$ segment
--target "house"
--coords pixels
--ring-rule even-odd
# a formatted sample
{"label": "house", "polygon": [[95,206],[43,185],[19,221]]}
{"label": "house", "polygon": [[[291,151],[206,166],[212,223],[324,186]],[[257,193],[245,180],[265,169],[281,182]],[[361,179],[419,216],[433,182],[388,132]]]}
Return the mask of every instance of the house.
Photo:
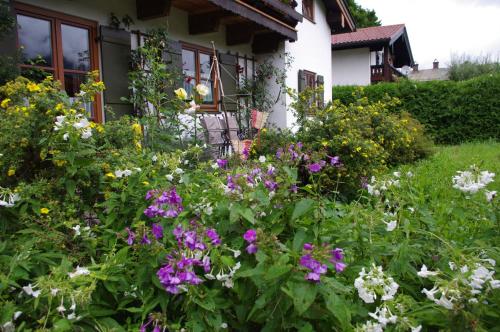
{"label": "house", "polygon": [[404,72],[400,68],[412,66],[414,62],[410,44],[406,28],[404,24],[380,26],[359,29],[354,32],[332,35],[332,81],[334,86],[343,85],[368,85],[384,81],[389,82],[393,81],[398,77],[404,76]]}
{"label": "house", "polygon": [[411,72],[409,72],[408,77],[410,80],[417,81],[424,81],[445,80],[449,80],[449,68],[439,68],[439,62],[436,58],[433,63],[433,69],[419,69],[418,63],[414,65]]}
{"label": "house", "polygon": [[[90,117],[98,123],[110,118],[105,106],[110,106],[117,115],[134,114],[133,106],[121,98],[129,95],[128,72],[130,68],[131,51],[143,43],[147,31],[153,27],[167,26],[169,35],[168,50],[164,57],[168,67],[181,70],[186,78],[184,85],[187,90],[198,83],[207,81],[210,91],[201,108],[202,112],[219,112],[221,108],[221,92],[214,82],[214,73],[211,67],[214,53],[212,47],[213,40],[221,67],[220,74],[226,95],[236,94],[241,78],[253,78],[258,64],[272,56],[275,65],[283,69],[285,53],[289,53],[294,60],[285,83],[294,90],[322,84],[326,86],[324,99],[331,99],[331,54],[330,34],[355,30],[355,25],[343,0],[309,0],[295,1],[273,0],[25,0],[10,1],[11,11],[17,22],[17,28],[0,42],[0,55],[14,55],[20,48],[23,54],[19,63],[21,72],[35,68],[49,73],[59,80],[68,94],[72,96],[77,92],[86,72],[98,69],[107,89],[90,107]],[[270,120],[280,127],[291,126],[295,119],[287,109],[289,101],[284,92],[276,90],[279,101],[275,106]],[[129,28],[110,26],[110,16],[117,18],[124,18],[131,23]],[[234,111],[239,107],[237,102],[223,103],[228,111]],[[270,85],[271,90],[278,88]]]}

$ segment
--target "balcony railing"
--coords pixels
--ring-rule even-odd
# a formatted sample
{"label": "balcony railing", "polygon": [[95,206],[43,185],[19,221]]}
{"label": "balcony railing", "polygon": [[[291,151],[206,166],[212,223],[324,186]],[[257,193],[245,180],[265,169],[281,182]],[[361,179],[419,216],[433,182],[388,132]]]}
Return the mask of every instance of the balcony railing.
{"label": "balcony railing", "polygon": [[400,77],[404,76],[401,72],[391,65],[387,65],[381,64],[383,65],[372,65],[371,68],[371,82],[372,84],[384,81],[387,82],[391,82],[395,80],[394,78],[396,77]]}

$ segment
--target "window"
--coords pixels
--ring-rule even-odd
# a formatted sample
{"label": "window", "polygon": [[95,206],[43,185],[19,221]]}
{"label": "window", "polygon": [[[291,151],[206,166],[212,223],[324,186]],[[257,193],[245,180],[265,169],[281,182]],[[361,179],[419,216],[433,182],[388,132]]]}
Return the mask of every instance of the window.
{"label": "window", "polygon": [[184,78],[184,88],[189,95],[192,94],[195,86],[200,83],[209,87],[209,94],[204,97],[201,108],[205,110],[217,110],[217,90],[214,85],[214,69],[212,66],[212,50],[204,48],[191,44],[183,43],[182,50],[182,66]]}
{"label": "window", "polygon": [[[74,97],[79,91],[80,84],[85,81],[86,73],[98,68],[96,33],[98,23],[31,6],[16,2],[15,6],[17,17],[17,37],[21,55],[19,67],[24,75],[29,76],[51,75],[61,82],[69,97]],[[89,117],[96,122],[101,122],[101,108],[100,99],[98,98],[92,105],[88,105]]]}
{"label": "window", "polygon": [[308,71],[304,70],[305,83],[305,87],[308,88],[312,88],[312,89],[316,88],[316,74],[313,72]]}
{"label": "window", "polygon": [[313,22],[314,22],[314,0],[303,0],[302,3],[302,12],[304,17],[309,20]]}

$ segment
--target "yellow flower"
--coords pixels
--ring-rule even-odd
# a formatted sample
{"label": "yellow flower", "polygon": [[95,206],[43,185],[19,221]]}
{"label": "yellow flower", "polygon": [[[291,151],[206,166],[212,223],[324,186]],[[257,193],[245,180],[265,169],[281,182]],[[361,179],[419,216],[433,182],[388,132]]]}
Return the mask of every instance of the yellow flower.
{"label": "yellow flower", "polygon": [[105,176],[112,179],[116,178],[116,176],[112,173],[110,172],[105,175]]}
{"label": "yellow flower", "polygon": [[62,103],[58,103],[55,108],[57,111],[61,111],[63,109],[64,105]]}
{"label": "yellow flower", "polygon": [[45,215],[49,214],[50,210],[49,209],[44,207],[45,208],[41,208],[40,211],[40,213]]}
{"label": "yellow flower", "polygon": [[36,83],[30,82],[27,85],[27,90],[28,88],[29,92],[36,92],[40,91],[40,88]]}
{"label": "yellow flower", "polygon": [[173,92],[176,94],[176,95],[178,99],[185,100],[187,99],[187,93],[185,89],[181,88],[178,89]]}
{"label": "yellow flower", "polygon": [[54,163],[57,167],[61,167],[65,165],[66,164],[66,160],[53,160],[53,165]]}
{"label": "yellow flower", "polygon": [[140,124],[136,123],[135,122],[132,126],[133,132],[134,130],[135,135],[139,136],[142,135],[142,129]]}
{"label": "yellow flower", "polygon": [[357,151],[355,152],[359,152],[363,149],[362,148],[358,146],[358,148],[357,146],[355,150]]}
{"label": "yellow flower", "polygon": [[325,140],[320,143],[325,147],[327,147],[329,144],[329,142]]}
{"label": "yellow flower", "polygon": [[146,181],[141,182],[146,186],[150,185],[149,184],[149,183],[150,182]]}
{"label": "yellow flower", "polygon": [[7,108],[8,105],[11,100],[10,98],[7,98],[3,100],[0,105],[3,108]]}
{"label": "yellow flower", "polygon": [[142,148],[142,144],[141,143],[137,141],[136,143],[135,141],[135,145],[138,150],[141,150]]}
{"label": "yellow flower", "polygon": [[89,126],[92,128],[95,128],[96,127],[96,123],[94,122],[90,122]]}
{"label": "yellow flower", "polygon": [[102,125],[98,125],[97,124],[96,129],[99,133],[103,133],[105,130],[103,126]]}
{"label": "yellow flower", "polygon": [[9,172],[7,173],[9,177],[15,175],[16,171],[15,168],[11,168],[7,171]]}

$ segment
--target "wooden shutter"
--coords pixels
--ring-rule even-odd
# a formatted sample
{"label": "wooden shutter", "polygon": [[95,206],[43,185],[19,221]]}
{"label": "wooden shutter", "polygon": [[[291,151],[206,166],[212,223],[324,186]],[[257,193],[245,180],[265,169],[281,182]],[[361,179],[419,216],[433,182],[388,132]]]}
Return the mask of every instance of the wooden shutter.
{"label": "wooden shutter", "polygon": [[119,117],[123,115],[134,115],[133,105],[127,102],[122,100],[122,97],[129,97],[130,93],[129,86],[129,80],[128,76],[131,58],[131,37],[130,32],[105,26],[101,26],[100,31],[102,66],[102,77],[106,88],[104,92],[104,100],[105,106],[110,106],[114,114],[104,114],[107,119]]}
{"label": "wooden shutter", "polygon": [[167,71],[171,73],[174,80],[168,83],[172,88],[168,93],[172,95],[174,90],[183,87],[182,61],[182,44],[178,41],[167,39],[167,46],[164,51],[162,56],[163,60],[167,67]]}
{"label": "wooden shutter", "polygon": [[219,53],[220,75],[223,87],[224,93],[227,97],[223,101],[226,111],[237,111],[237,106],[238,81],[238,77],[237,68],[238,60],[235,55]]}
{"label": "wooden shutter", "polygon": [[325,90],[324,81],[324,77],[320,75],[317,75],[316,82],[316,86],[318,87],[323,86],[323,91],[318,93],[316,97],[318,99],[316,99],[318,103],[318,107],[323,107],[324,105],[324,88]]}
{"label": "wooden shutter", "polygon": [[299,93],[303,92],[306,88],[307,87],[306,76],[303,70],[299,70],[298,73],[298,91]]}
{"label": "wooden shutter", "polygon": [[16,16],[13,9],[13,5],[12,1],[0,0],[5,5],[9,7],[10,13],[13,17],[14,21],[14,24],[11,29],[1,36],[0,41],[0,80],[0,84],[4,84],[3,79],[7,80],[15,78],[13,76],[17,74],[17,51],[18,53],[17,44],[17,25]]}

